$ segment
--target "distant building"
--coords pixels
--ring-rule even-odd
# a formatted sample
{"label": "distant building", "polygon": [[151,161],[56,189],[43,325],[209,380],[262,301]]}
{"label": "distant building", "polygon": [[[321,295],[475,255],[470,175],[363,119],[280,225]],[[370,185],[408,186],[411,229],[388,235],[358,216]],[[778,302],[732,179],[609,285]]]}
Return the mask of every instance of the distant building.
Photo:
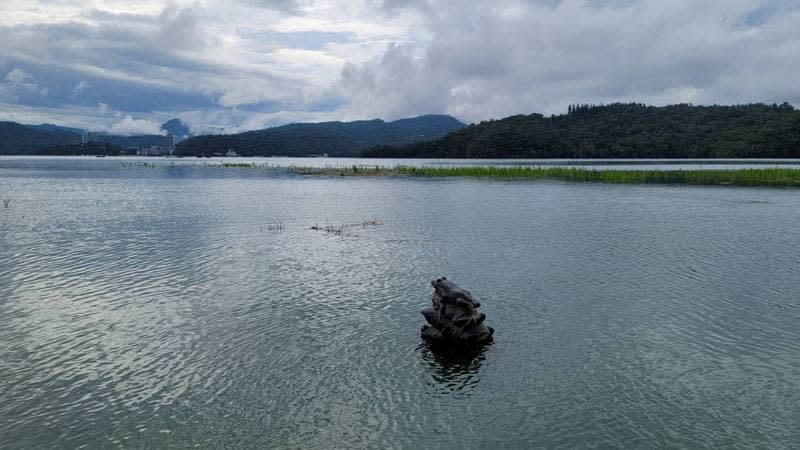
{"label": "distant building", "polygon": [[92,142],[100,142],[100,138],[101,134],[97,132],[84,132],[81,136],[81,142],[82,144],[86,144]]}
{"label": "distant building", "polygon": [[175,136],[170,132],[169,131],[166,135],[166,142],[165,149],[167,152],[167,154],[172,155],[175,149]]}
{"label": "distant building", "polygon": [[137,150],[137,156],[165,156],[171,154],[165,147],[159,146],[151,146],[150,148],[140,149]]}
{"label": "distant building", "polygon": [[228,150],[226,154],[227,157],[237,157],[240,155],[233,149],[228,149]]}

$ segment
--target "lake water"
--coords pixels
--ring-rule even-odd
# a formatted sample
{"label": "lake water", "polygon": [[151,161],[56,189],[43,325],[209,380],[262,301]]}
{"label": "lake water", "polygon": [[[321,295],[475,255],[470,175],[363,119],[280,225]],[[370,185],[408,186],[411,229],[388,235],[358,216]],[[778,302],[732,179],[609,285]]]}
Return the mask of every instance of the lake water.
{"label": "lake water", "polygon": [[282,168],[295,166],[306,167],[350,167],[354,165],[372,167],[376,166],[392,168],[399,165],[412,166],[517,166],[550,167],[556,166],[582,168],[598,170],[712,170],[754,168],[770,168],[775,167],[800,169],[800,159],[650,159],[646,160],[626,159],[389,159],[343,158],[241,157],[187,158],[133,157],[96,158],[92,157],[42,157],[20,156],[0,156],[0,168],[57,169],[105,170],[145,164],[163,166],[212,166],[227,163],[243,163]]}
{"label": "lake water", "polygon": [[[409,448],[698,448],[795,448],[800,440],[800,190],[452,179],[310,177],[267,171],[175,166],[156,167],[120,166],[114,159],[0,158],[0,197],[10,204],[0,208],[0,448],[78,447]],[[479,353],[462,355],[439,354],[420,344],[421,309],[430,304],[430,279],[444,275],[469,289],[482,303],[497,340]],[[381,227],[354,227],[343,237],[311,231],[311,225],[354,223],[382,219]]]}

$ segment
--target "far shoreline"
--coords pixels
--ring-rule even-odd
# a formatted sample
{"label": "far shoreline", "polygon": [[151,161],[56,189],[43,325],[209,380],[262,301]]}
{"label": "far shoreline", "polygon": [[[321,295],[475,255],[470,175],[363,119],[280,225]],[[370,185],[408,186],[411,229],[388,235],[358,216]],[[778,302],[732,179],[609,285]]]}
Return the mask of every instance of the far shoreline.
{"label": "far shoreline", "polygon": [[[199,156],[151,156],[129,155],[102,155],[110,159],[176,161],[184,160],[215,161],[297,159],[317,161],[350,161],[354,160],[381,161],[441,161],[476,162],[519,163],[534,162],[543,165],[572,164],[579,165],[583,163],[590,163],[599,165],[651,164],[790,164],[800,164],[800,158],[651,158],[446,158],[386,157],[336,156],[326,157],[304,156],[211,156],[207,157]],[[83,155],[48,155],[26,154],[2,154],[0,159],[70,159],[81,158],[92,159],[101,155],[88,154]]]}
{"label": "far shoreline", "polygon": [[[784,159],[635,159],[594,160],[590,159],[509,160],[423,159],[308,158],[250,157],[189,158],[121,156],[98,159],[92,156],[5,156],[0,156],[0,161],[27,160],[57,160],[94,161],[118,164],[120,168],[192,168],[261,170],[267,172],[281,172],[307,176],[336,177],[407,177],[430,178],[465,178],[530,181],[545,180],[615,184],[642,184],[800,188],[800,160]],[[324,164],[307,164],[306,161],[318,161]],[[426,163],[413,166],[413,162]]]}

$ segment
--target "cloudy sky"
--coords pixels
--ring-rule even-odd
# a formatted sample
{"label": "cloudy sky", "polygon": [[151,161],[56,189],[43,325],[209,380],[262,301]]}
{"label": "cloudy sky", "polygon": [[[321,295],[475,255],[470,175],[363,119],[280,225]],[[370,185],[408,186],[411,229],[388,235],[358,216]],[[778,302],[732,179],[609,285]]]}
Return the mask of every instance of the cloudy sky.
{"label": "cloudy sky", "polygon": [[528,112],[563,113],[570,103],[634,101],[657,105],[688,101],[696,104],[787,101],[800,106],[800,2],[791,0],[271,0],[1,0],[0,15],[0,119],[31,123],[47,122],[122,133],[157,132],[159,123],[178,116],[198,131],[254,129],[290,122],[376,118],[393,119],[429,113],[448,113],[468,123]]}

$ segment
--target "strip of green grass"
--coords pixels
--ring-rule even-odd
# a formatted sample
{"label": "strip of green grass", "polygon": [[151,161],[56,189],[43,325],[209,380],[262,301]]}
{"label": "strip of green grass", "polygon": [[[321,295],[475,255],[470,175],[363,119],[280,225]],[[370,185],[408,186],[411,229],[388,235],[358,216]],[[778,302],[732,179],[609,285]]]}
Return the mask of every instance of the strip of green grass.
{"label": "strip of green grass", "polygon": [[[392,168],[353,165],[348,167],[329,166],[325,167],[294,166],[284,167],[263,163],[236,162],[217,164],[199,164],[210,167],[237,168],[247,168],[278,171],[287,171],[299,174],[333,176],[407,176],[430,177],[468,177],[502,179],[541,180],[558,180],[576,182],[612,183],[629,184],[662,184],[717,185],[783,187],[800,187],[800,169],[788,168],[754,168],[711,170],[602,170],[568,167],[489,166],[431,167],[418,167],[399,165]],[[144,167],[160,165],[144,163]]]}
{"label": "strip of green grass", "polygon": [[422,167],[400,166],[389,168],[354,166],[345,168],[329,168],[295,167],[289,169],[294,172],[305,174],[348,176],[391,176],[396,175],[430,177],[470,177],[504,179],[523,179],[534,180],[547,179],[580,182],[642,184],[652,183],[661,184],[717,185],[792,187],[800,187],[800,169],[773,168],[753,169],[707,170],[598,170],[578,168],[552,167],[527,167],[521,166],[503,167],[481,166],[457,167]]}

